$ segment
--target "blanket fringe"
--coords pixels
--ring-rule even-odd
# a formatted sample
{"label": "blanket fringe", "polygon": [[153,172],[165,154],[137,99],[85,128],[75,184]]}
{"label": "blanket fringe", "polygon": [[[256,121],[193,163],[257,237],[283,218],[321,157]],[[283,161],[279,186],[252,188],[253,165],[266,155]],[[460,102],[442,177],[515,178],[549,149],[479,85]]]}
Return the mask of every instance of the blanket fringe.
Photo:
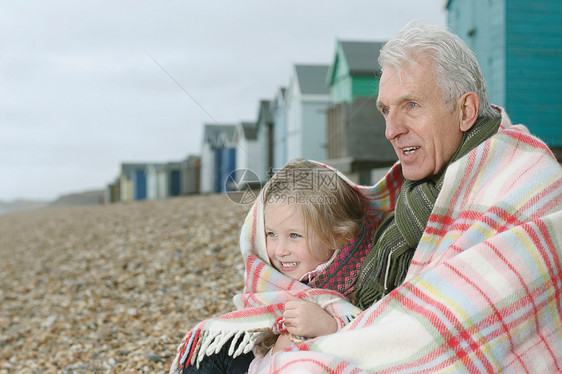
{"label": "blanket fringe", "polygon": [[232,331],[224,330],[222,331],[200,331],[198,337],[192,336],[180,362],[187,362],[186,366],[193,365],[199,368],[200,364],[206,356],[210,356],[219,352],[230,339],[232,340],[227,354],[235,358],[242,354],[245,354],[251,351],[255,345],[258,337],[264,333],[260,331]]}

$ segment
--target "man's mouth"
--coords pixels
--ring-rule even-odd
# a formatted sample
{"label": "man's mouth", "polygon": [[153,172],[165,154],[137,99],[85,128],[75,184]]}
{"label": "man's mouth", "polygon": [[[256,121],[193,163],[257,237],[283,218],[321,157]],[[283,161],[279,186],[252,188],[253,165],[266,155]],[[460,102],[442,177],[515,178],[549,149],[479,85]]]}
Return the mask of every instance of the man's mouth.
{"label": "man's mouth", "polygon": [[403,154],[407,156],[412,154],[421,147],[417,146],[415,147],[406,147],[402,149],[403,153]]}

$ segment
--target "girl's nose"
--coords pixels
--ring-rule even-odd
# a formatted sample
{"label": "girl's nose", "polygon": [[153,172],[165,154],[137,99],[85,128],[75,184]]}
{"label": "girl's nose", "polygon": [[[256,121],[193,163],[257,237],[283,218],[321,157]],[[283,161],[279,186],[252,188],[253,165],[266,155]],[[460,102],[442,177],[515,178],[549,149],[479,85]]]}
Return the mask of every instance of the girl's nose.
{"label": "girl's nose", "polygon": [[281,239],[279,240],[278,241],[275,250],[275,255],[281,257],[290,254],[289,247],[288,249],[288,244],[285,240]]}

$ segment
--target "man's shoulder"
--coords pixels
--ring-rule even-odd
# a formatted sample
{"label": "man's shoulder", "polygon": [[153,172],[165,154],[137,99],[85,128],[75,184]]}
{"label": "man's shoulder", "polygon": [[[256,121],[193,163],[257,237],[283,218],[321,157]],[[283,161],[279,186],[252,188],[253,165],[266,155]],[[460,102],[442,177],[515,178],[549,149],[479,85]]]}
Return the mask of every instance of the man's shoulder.
{"label": "man's shoulder", "polygon": [[540,138],[530,133],[530,132],[526,126],[521,124],[511,125],[507,127],[500,127],[499,131],[490,140],[494,142],[504,143],[506,147],[513,149],[513,151],[517,153],[519,157],[525,157],[525,155],[529,155],[539,153],[543,154],[557,164],[558,164],[555,156],[552,152],[547,144]]}

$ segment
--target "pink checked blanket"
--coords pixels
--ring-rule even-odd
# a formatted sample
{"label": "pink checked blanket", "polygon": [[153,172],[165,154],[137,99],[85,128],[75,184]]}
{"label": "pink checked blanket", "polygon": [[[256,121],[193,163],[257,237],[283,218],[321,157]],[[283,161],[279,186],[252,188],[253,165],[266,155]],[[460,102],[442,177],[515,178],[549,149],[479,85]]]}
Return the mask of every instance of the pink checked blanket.
{"label": "pink checked blanket", "polygon": [[[228,343],[228,354],[233,357],[251,351],[260,338],[266,334],[287,332],[282,319],[285,303],[294,297],[317,303],[335,319],[339,327],[345,326],[363,311],[354,306],[341,294],[335,291],[335,288],[346,294],[351,293],[360,270],[361,263],[370,249],[373,227],[369,222],[360,231],[360,235],[350,244],[340,250],[328,268],[336,268],[340,270],[331,275],[338,276],[333,290],[312,288],[280,273],[271,265],[267,254],[263,212],[263,200],[260,194],[247,216],[241,231],[240,244],[242,255],[245,261],[245,286],[243,294],[235,296],[234,301],[237,311],[203,321],[188,332],[179,347],[170,373],[179,373],[184,365],[197,365],[207,356],[217,353]],[[340,173],[323,165],[332,171],[321,176],[334,178],[336,173],[349,183],[353,184],[349,179]],[[368,244],[362,245],[362,237],[368,237]]]}
{"label": "pink checked blanket", "polygon": [[[546,145],[530,134],[524,126],[511,124],[504,111],[498,133],[448,167],[442,188],[422,238],[413,258],[405,281],[401,286],[363,312],[337,333],[304,342],[274,355],[267,373],[429,373],[472,372],[549,373],[562,372],[562,261],[562,169]],[[372,187],[357,186],[370,197],[373,216],[379,219],[394,208],[401,181],[400,165],[396,164],[379,183]],[[265,276],[255,284],[256,290],[265,289],[264,295],[282,288]],[[247,220],[241,236],[242,243],[255,241],[254,230],[261,231],[260,225],[249,227]],[[267,308],[260,298],[261,291],[246,299],[238,298],[238,304],[254,302]]]}
{"label": "pink checked blanket", "polygon": [[[546,145],[531,135],[523,125],[512,126],[504,111],[499,132],[447,169],[444,184],[403,284],[364,312],[338,333],[299,344],[290,351],[275,354],[268,373],[351,373],[368,372],[385,373],[492,372],[515,373],[553,373],[562,371],[562,261],[562,169]],[[380,189],[393,184],[391,171],[385,180],[368,190],[375,196],[381,196]],[[382,210],[393,209],[394,199],[390,199],[379,206]]]}

